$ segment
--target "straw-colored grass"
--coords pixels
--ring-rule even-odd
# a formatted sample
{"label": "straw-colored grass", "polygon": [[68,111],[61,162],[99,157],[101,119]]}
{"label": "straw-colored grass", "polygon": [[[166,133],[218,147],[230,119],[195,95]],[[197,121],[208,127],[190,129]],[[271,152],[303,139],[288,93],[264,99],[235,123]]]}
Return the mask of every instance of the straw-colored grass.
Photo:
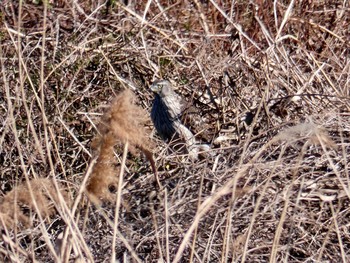
{"label": "straw-colored grass", "polygon": [[[345,1],[115,1],[17,1],[5,0],[0,3],[0,164],[1,178],[0,217],[0,262],[298,262],[350,262],[350,257],[350,178],[349,174],[350,114],[350,70],[349,49],[350,5]],[[197,109],[198,128],[211,143],[211,151],[196,161],[173,150],[157,136],[149,117],[153,95],[148,86],[156,79],[169,79],[183,98]]]}

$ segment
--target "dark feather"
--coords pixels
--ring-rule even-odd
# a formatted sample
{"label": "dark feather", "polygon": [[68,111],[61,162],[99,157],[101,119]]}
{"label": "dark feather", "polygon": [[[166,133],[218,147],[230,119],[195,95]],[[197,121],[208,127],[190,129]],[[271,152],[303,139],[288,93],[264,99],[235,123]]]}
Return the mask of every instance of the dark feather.
{"label": "dark feather", "polygon": [[174,136],[176,132],[176,129],[174,123],[174,118],[170,115],[171,110],[166,104],[164,100],[161,98],[159,94],[155,94],[155,98],[153,102],[153,106],[151,112],[151,118],[158,133],[161,137],[162,139],[166,141],[170,141]]}

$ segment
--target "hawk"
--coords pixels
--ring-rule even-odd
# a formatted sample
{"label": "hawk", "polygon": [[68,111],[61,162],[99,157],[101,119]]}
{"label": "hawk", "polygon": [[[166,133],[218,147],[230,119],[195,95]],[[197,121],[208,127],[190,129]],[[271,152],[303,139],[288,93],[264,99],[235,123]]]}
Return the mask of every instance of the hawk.
{"label": "hawk", "polygon": [[188,152],[196,158],[199,150],[208,150],[209,146],[205,144],[199,144],[196,139],[193,133],[182,123],[181,119],[183,116],[183,110],[184,106],[180,97],[174,90],[171,83],[167,80],[159,80],[152,83],[150,87],[155,94],[155,96],[151,112],[151,118],[156,129],[161,138],[166,142],[175,141],[181,141],[185,143]]}

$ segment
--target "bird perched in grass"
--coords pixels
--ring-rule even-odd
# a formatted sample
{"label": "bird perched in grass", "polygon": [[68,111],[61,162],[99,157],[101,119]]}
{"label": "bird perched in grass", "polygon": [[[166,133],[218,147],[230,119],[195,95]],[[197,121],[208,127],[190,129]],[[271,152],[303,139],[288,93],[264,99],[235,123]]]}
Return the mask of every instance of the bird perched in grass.
{"label": "bird perched in grass", "polygon": [[151,112],[151,118],[156,129],[158,133],[163,140],[167,142],[174,141],[183,141],[185,144],[189,153],[196,156],[198,151],[203,149],[203,147],[206,151],[209,147],[208,145],[198,144],[193,133],[181,122],[182,112],[184,106],[181,101],[181,98],[174,90],[171,83],[167,80],[160,80],[153,82],[150,88],[155,94],[155,96]]}
{"label": "bird perched in grass", "polygon": [[171,83],[167,80],[160,80],[155,82],[150,86],[151,90],[155,93],[155,97],[153,103],[151,114],[151,118],[158,133],[162,139],[168,142],[176,136],[177,131],[177,127],[180,123],[180,121],[182,110],[181,100],[180,96],[176,94],[172,87]]}

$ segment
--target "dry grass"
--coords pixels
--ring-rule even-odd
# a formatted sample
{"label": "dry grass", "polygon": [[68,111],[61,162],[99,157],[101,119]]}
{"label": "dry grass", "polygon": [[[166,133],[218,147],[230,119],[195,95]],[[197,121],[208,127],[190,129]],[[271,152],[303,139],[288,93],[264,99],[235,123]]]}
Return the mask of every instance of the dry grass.
{"label": "dry grass", "polygon": [[[1,227],[0,260],[8,262],[106,262],[311,262],[350,262],[349,208],[350,196],[349,158],[350,128],[350,76],[349,47],[350,8],[347,1],[186,1],[150,1],[146,2],[124,1],[5,1],[0,4],[0,59],[1,64],[0,93],[0,149],[1,179],[0,222]],[[177,87],[176,91],[200,110],[200,119],[213,145],[209,155],[195,163],[187,156],[171,152],[155,133],[149,136],[152,126],[148,117],[153,96],[148,87],[152,81],[160,78],[170,79]],[[151,152],[155,157],[161,188],[155,181]],[[91,189],[101,202],[90,203],[85,188]],[[129,94],[119,95],[131,89],[138,99]]]}
{"label": "dry grass", "polygon": [[[155,166],[153,157],[149,148],[151,144],[144,125],[146,113],[139,107],[135,105],[135,99],[131,91],[127,90],[121,92],[114,100],[107,111],[103,114],[99,127],[99,133],[92,143],[92,150],[97,157],[97,161],[94,167],[87,186],[87,191],[91,194],[90,197],[98,203],[101,201],[113,201],[116,197],[114,195],[118,187],[118,179],[115,175],[121,172],[117,168],[119,162],[115,162],[114,148],[117,144],[120,152],[122,145],[128,144],[128,150],[134,154],[137,154],[137,149],[141,149],[149,159],[153,167]],[[157,177],[156,170],[154,167],[154,172]]]}

